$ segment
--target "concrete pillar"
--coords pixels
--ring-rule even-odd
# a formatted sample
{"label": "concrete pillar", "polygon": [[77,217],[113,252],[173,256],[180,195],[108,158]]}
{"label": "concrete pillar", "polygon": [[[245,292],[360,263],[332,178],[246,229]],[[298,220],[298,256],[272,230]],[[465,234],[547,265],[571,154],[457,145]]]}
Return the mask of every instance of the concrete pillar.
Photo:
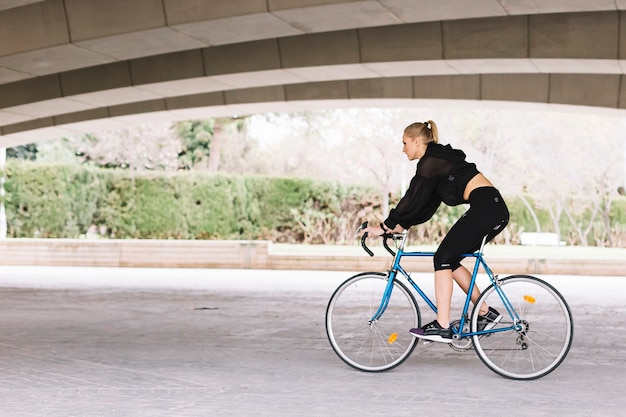
{"label": "concrete pillar", "polygon": [[0,148],[0,239],[5,239],[7,235],[7,223],[4,199],[5,201],[5,190],[4,186],[6,179],[5,174],[6,152],[6,148],[2,147],[4,148]]}
{"label": "concrete pillar", "polygon": [[625,130],[624,134],[622,135],[623,145],[623,171],[622,186],[625,191],[626,189],[626,119],[623,119],[623,122]]}

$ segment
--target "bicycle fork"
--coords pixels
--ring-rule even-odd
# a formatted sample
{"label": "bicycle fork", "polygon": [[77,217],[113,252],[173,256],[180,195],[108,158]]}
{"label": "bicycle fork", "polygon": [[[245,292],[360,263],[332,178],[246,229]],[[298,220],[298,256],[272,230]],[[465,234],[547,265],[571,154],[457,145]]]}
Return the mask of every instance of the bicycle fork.
{"label": "bicycle fork", "polygon": [[370,325],[380,319],[387,307],[393,290],[393,285],[397,272],[393,270],[388,273],[387,283],[380,303],[378,308],[369,321]]}

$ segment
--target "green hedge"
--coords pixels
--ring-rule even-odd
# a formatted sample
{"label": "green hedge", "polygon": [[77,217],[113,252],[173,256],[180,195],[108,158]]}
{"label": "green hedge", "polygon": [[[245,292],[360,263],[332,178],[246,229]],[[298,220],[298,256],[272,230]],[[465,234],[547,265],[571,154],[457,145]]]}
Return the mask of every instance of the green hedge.
{"label": "green hedge", "polygon": [[[134,173],[129,171],[100,169],[86,166],[58,165],[9,160],[6,171],[7,176],[5,200],[9,237],[28,237],[75,238],[85,234],[90,227],[101,231],[100,237],[156,239],[269,239],[275,241],[321,243],[353,240],[353,230],[361,221],[379,219],[380,200],[373,189],[311,179],[215,175],[202,172],[184,171],[176,173],[148,172]],[[429,243],[443,235],[467,207],[442,207],[431,221],[415,232],[417,239],[414,243]],[[535,231],[535,223],[520,199],[506,199],[512,215],[508,229],[512,243],[516,243],[518,234],[523,231]],[[618,197],[613,202],[611,224],[616,238],[614,244],[621,245],[626,237],[626,198]],[[552,227],[546,210],[536,210],[543,231],[551,231]],[[565,217],[562,223],[562,237],[573,236]],[[599,223],[596,235],[601,237],[603,225]]]}
{"label": "green hedge", "polygon": [[101,204],[101,199],[106,188],[106,179],[103,173],[85,169],[79,166],[51,165],[38,165],[30,163],[8,164],[7,169],[6,195],[5,199],[8,227],[8,235],[16,237],[49,237],[58,238],[78,235],[85,232],[90,225]]}
{"label": "green hedge", "polygon": [[124,238],[183,239],[242,238],[246,239],[269,238],[280,240],[277,235],[281,233],[297,234],[298,225],[292,210],[303,210],[311,206],[334,215],[340,215],[342,201],[351,193],[367,193],[363,190],[330,182],[322,182],[306,179],[213,175],[201,172],[182,171],[174,174],[150,172],[135,173],[119,170],[107,170],[82,166],[55,165],[21,162],[7,164],[6,203],[8,235],[14,237],[37,237],[74,238],[84,234],[93,225],[102,230],[105,237]]}

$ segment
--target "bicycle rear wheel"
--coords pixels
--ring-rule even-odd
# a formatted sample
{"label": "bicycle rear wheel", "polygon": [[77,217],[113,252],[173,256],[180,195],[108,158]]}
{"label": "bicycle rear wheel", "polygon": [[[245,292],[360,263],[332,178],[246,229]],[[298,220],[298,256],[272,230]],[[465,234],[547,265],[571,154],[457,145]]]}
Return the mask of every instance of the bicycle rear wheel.
{"label": "bicycle rear wheel", "polygon": [[[531,380],[547,375],[559,366],[568,354],[573,338],[573,322],[569,307],[562,295],[551,285],[535,277],[524,275],[516,275],[499,280],[499,287],[515,312],[509,312],[493,284],[485,290],[476,303],[471,318],[471,329],[476,332],[479,309],[483,302],[499,311],[504,317],[493,329],[496,330],[517,325],[515,330],[502,331],[479,336],[473,336],[474,347],[478,355],[485,365],[498,374],[507,378],[518,380]],[[516,313],[520,320],[514,320]]]}
{"label": "bicycle rear wheel", "polygon": [[409,330],[422,324],[418,305],[414,297],[404,284],[394,280],[393,289],[388,305],[380,318],[372,322],[371,319],[379,307],[388,281],[388,275],[380,273],[369,272],[353,276],[340,285],[335,291],[328,304],[326,314],[326,331],[332,348],[345,363],[359,370],[374,372],[389,370],[399,365],[409,357],[417,343],[417,339],[410,335]]}

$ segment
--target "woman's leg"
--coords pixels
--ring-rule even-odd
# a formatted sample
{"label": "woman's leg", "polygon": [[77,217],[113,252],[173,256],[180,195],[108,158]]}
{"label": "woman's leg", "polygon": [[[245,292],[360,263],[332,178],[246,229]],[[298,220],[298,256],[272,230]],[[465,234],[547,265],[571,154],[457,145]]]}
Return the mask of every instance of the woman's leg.
{"label": "woman's leg", "polygon": [[449,269],[445,269],[441,270],[435,271],[435,294],[437,310],[437,320],[442,328],[448,328],[450,324],[451,299],[453,290],[453,272]]}
{"label": "woman's leg", "polygon": [[[452,290],[447,290],[448,282],[451,288],[452,277],[467,294],[471,289],[471,300],[475,303],[480,295],[480,291],[476,285],[470,289],[471,273],[461,265],[462,254],[473,252],[479,248],[483,238],[487,236],[487,241],[491,240],[502,231],[508,222],[509,214],[506,205],[498,191],[494,188],[487,187],[474,190],[470,196],[470,207],[452,227],[442,241],[434,256],[435,282],[436,299],[438,311],[442,309],[442,315],[438,314],[437,318],[441,325],[448,315],[449,320],[450,303]],[[480,313],[486,313],[489,307],[483,304],[480,309]],[[439,288],[444,292],[439,297]],[[440,304],[440,300],[445,304]]]}
{"label": "woman's leg", "polygon": [[[454,280],[463,290],[466,294],[469,292],[470,288],[472,274],[463,266],[461,266],[453,271],[452,274]],[[479,297],[481,293],[477,285],[474,284],[471,295],[471,301],[475,304]],[[488,305],[485,303],[483,303],[480,308],[480,313],[484,315],[488,310]]]}

